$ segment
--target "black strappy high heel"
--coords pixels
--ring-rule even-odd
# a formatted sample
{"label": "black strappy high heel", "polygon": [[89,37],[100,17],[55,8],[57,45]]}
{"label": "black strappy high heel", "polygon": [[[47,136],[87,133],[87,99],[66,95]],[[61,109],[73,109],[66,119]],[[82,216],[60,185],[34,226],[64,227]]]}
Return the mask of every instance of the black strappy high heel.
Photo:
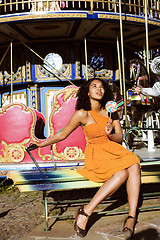
{"label": "black strappy high heel", "polygon": [[77,220],[79,215],[82,215],[88,218],[89,218],[89,215],[84,212],[84,207],[85,206],[81,207],[76,211],[75,216],[74,230],[76,231],[77,235],[81,237],[85,237],[87,233],[86,228],[85,229],[81,229],[77,224]]}
{"label": "black strappy high heel", "polygon": [[[124,233],[125,237],[130,238],[134,235],[134,229],[137,222],[137,219],[136,218],[132,216],[129,216],[125,219],[123,228],[122,232]],[[133,219],[134,221],[133,230],[128,227],[125,226],[126,223],[128,219]]]}

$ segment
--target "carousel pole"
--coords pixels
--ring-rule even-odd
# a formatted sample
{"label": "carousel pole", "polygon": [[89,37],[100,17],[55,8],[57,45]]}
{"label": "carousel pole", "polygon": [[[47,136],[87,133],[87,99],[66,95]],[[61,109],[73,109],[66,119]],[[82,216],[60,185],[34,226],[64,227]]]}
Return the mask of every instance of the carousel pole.
{"label": "carousel pole", "polygon": [[119,7],[120,23],[120,29],[121,45],[121,52],[122,68],[122,74],[123,86],[123,90],[124,104],[124,108],[125,120],[125,124],[126,128],[128,126],[127,111],[126,94],[125,79],[125,75],[124,60],[124,53],[123,38],[123,34],[122,19],[121,3],[121,0],[119,0]]}
{"label": "carousel pole", "polygon": [[[145,0],[145,23],[146,37],[146,68],[147,66],[148,76],[149,74],[149,46],[148,31],[148,15],[147,10],[148,4],[148,0]],[[150,79],[149,77],[149,81],[150,83]]]}
{"label": "carousel pole", "polygon": [[146,60],[146,52],[145,45],[144,43],[143,49],[143,53],[144,63],[145,67],[147,67]]}
{"label": "carousel pole", "polygon": [[12,75],[13,71],[13,44],[12,41],[10,47],[11,45],[11,50],[10,48],[11,52],[11,57],[10,55],[11,59],[11,97],[10,102],[13,103],[13,73]]}
{"label": "carousel pole", "polygon": [[87,55],[87,45],[86,36],[84,40],[85,50],[85,58],[86,72],[86,81],[88,81],[88,70],[87,72],[88,68],[87,63],[88,62]]}
{"label": "carousel pole", "polygon": [[[145,0],[145,22],[146,38],[146,65],[149,78],[149,82],[150,84],[150,80],[149,65],[149,45],[148,30],[148,14],[147,10],[148,6],[148,0]],[[148,151],[151,152],[155,151],[154,146],[154,139],[153,130],[149,130],[147,131],[148,133]],[[149,124],[148,124],[150,128],[151,126],[151,116],[149,116],[148,119]]]}
{"label": "carousel pole", "polygon": [[121,65],[120,56],[119,40],[118,35],[117,37],[117,49],[118,61],[119,71],[120,85],[120,94],[123,95],[122,79]]}

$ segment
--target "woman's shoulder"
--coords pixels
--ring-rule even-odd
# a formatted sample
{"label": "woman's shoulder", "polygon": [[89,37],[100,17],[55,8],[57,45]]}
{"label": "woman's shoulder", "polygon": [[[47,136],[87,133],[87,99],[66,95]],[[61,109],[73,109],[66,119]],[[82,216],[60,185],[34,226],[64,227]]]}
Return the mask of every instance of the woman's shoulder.
{"label": "woman's shoulder", "polygon": [[88,111],[84,110],[85,109],[81,109],[76,111],[76,115],[80,117],[81,119],[81,117],[84,118],[88,116]]}
{"label": "woman's shoulder", "polygon": [[74,114],[76,118],[76,120],[77,118],[80,123],[85,124],[89,116],[89,112],[83,109],[79,109],[81,110],[77,110]]}
{"label": "woman's shoulder", "polygon": [[76,117],[81,124],[81,126],[83,126],[87,124],[89,115],[89,112],[83,109],[79,109],[81,110],[77,110],[76,113],[75,111]]}

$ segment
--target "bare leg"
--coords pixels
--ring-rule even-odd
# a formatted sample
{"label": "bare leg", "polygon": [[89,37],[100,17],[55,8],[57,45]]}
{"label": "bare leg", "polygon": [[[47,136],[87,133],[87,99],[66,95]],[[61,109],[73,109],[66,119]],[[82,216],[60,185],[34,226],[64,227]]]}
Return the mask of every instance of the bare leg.
{"label": "bare leg", "polygon": [[[139,164],[134,164],[134,165],[128,168],[129,177],[128,178],[126,184],[128,197],[129,209],[129,216],[136,217],[136,214],[138,202],[140,189],[140,168]],[[131,218],[127,220],[125,226],[126,227],[131,228],[129,229],[133,230],[135,221]]]}
{"label": "bare leg", "polygon": [[[90,202],[88,205],[85,205],[84,210],[89,216],[93,213],[94,209],[96,208],[99,203],[107,197],[114,193],[117,189],[119,189],[122,184],[127,180],[129,176],[128,171],[129,170],[125,169],[116,173],[102,185]],[[81,229],[85,229],[88,220],[85,216],[79,215],[77,220],[77,224]]]}

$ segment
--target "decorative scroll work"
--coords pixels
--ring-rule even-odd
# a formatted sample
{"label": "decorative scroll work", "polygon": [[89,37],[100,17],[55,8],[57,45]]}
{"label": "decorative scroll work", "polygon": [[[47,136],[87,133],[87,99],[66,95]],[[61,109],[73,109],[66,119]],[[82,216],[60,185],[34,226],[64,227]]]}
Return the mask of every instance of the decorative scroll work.
{"label": "decorative scroll work", "polygon": [[[18,67],[17,71],[14,73],[12,77],[13,77],[13,82],[16,83],[21,83],[23,81],[24,83],[25,79],[25,68],[23,65],[22,67]],[[0,71],[0,83],[1,85],[6,84],[11,84],[11,77],[10,73],[9,73],[6,71]]]}
{"label": "decorative scroll work", "polygon": [[51,114],[50,117],[49,121],[50,127],[51,135],[54,135],[54,131],[52,119],[53,115],[62,107],[59,101],[58,100],[58,96],[62,95],[63,93],[63,98],[64,102],[68,102],[66,101],[69,100],[70,97],[75,98],[76,98],[76,96],[78,88],[73,86],[69,86],[71,87],[66,87],[66,88],[58,92],[54,95],[54,97],[53,101],[54,109]]}
{"label": "decorative scroll work", "polygon": [[[111,70],[106,69],[102,69],[98,71],[94,71],[94,69],[90,66],[88,64],[87,69],[87,73],[89,78],[93,78],[95,76],[99,78],[108,79],[112,79],[113,77],[113,71]],[[86,74],[86,67],[84,64],[82,67],[82,73],[84,77]]]}
{"label": "decorative scroll work", "polygon": [[25,151],[26,146],[31,140],[31,139],[36,141],[35,134],[34,136],[34,131],[36,120],[36,116],[33,110],[25,105],[20,103],[13,103],[3,107],[0,111],[0,162],[18,162],[27,161]]}
{"label": "decorative scroll work", "polygon": [[55,155],[55,160],[84,160],[85,158],[84,154],[82,150],[83,149],[81,149],[77,147],[66,147],[64,150],[64,152],[60,152],[60,153],[57,152],[57,148],[56,144],[54,144],[52,150],[53,148],[53,151]]}
{"label": "decorative scroll work", "polygon": [[[49,119],[49,121],[51,136],[52,136],[58,131],[62,129],[58,129],[57,125],[57,121],[60,121],[63,126],[66,124],[65,120],[64,120],[66,112],[63,112],[64,108],[68,110],[67,115],[70,116],[73,114],[75,103],[77,101],[73,101],[73,99],[76,99],[76,95],[78,88],[79,87],[73,86],[69,86],[59,91],[54,95],[53,102],[54,107]],[[75,141],[74,136],[72,139],[70,145],[67,145],[69,141],[67,143],[67,138],[65,144],[61,144],[64,146],[64,149],[59,152],[58,149],[57,144],[53,144],[52,151],[53,151],[54,159],[57,160],[61,161],[66,160],[64,161],[71,160],[84,160],[84,155],[83,150],[84,146],[85,138],[83,140],[83,135],[81,135],[81,129],[79,129],[80,135],[76,135],[81,138],[82,136],[82,144],[80,139],[79,144],[80,145],[82,145],[82,148],[77,146],[78,145],[73,146]],[[46,159],[50,160],[50,156],[46,154],[47,155],[40,153],[43,151],[39,151],[39,155],[43,160],[47,160]],[[54,118],[56,114],[60,114],[58,118]],[[62,146],[59,148],[63,148]]]}
{"label": "decorative scroll work", "polygon": [[44,161],[51,161],[52,159],[51,154],[42,154],[41,152],[41,148],[38,148],[38,154],[40,158]]}
{"label": "decorative scroll work", "polygon": [[23,142],[19,143],[14,143],[8,144],[4,141],[2,141],[2,144],[4,147],[5,148],[0,150],[3,154],[3,155],[4,156],[0,155],[0,162],[20,162],[24,160],[25,154],[25,146],[28,142],[29,144],[30,139],[25,139]]}
{"label": "decorative scroll work", "polygon": [[49,79],[57,80],[57,77],[61,79],[62,80],[66,80],[66,78],[69,78],[70,79],[72,75],[72,68],[71,64],[63,64],[61,68],[60,68],[57,73],[57,71],[53,69],[52,71],[47,70],[44,66],[39,65],[35,65],[35,70],[37,81],[42,81],[51,80]]}

